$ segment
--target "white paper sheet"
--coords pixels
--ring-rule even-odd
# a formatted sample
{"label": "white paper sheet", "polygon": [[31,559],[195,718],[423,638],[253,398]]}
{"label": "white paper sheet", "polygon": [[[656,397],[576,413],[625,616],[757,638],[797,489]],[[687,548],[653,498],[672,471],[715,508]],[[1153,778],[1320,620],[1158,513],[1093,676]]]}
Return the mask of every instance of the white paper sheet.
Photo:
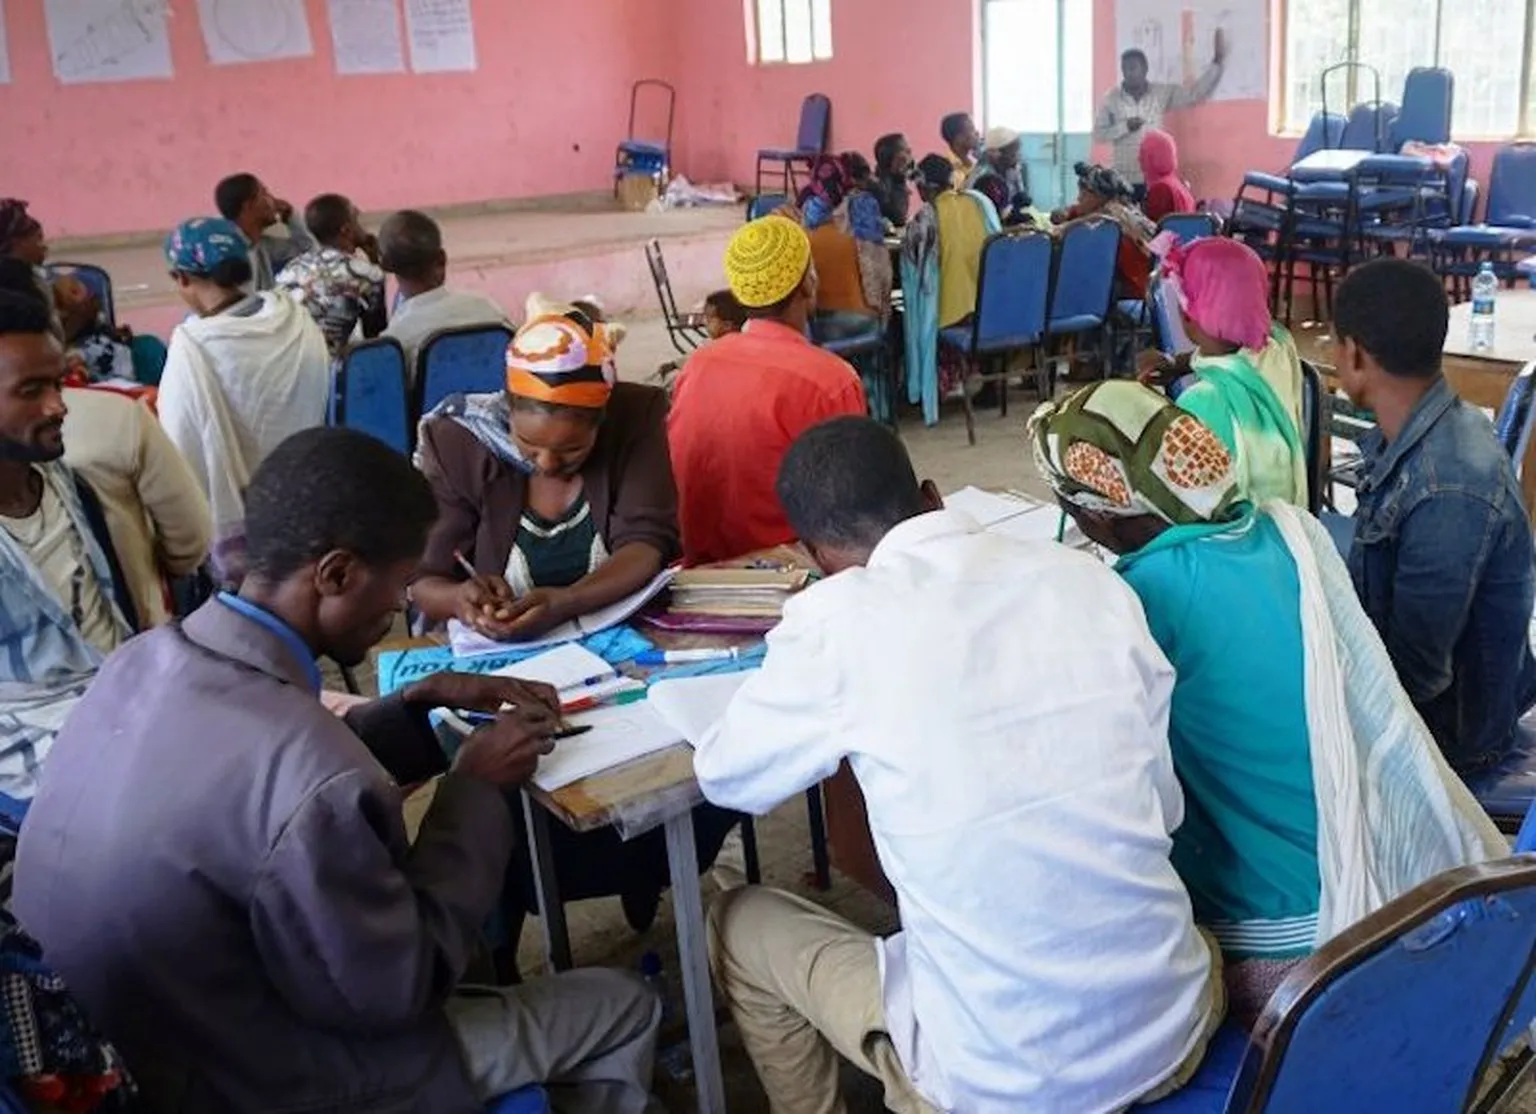
{"label": "white paper sheet", "polygon": [[682,734],[662,719],[646,700],[623,706],[601,708],[568,717],[571,725],[593,725],[593,731],[556,742],[552,753],[541,758],[534,782],[545,791],[554,791],[581,779],[666,748],[684,742]]}
{"label": "white paper sheet", "polygon": [[328,0],[328,12],[336,69],[339,74],[348,75],[404,72],[405,65],[398,0]]}
{"label": "white paper sheet", "polygon": [[0,0],[0,83],[8,84],[11,80],[11,74],[9,58],[4,1]]}
{"label": "white paper sheet", "polygon": [[[988,532],[1020,540],[1031,541],[1055,541],[1061,525],[1061,510],[1048,506],[1041,506],[1028,512],[997,523],[988,528]],[[1075,533],[1075,524],[1068,518],[1067,523],[1068,531]],[[1081,540],[1081,533],[1076,533],[1077,540]]]}
{"label": "white paper sheet", "polygon": [[988,492],[971,485],[943,497],[946,509],[962,511],[977,519],[983,527],[988,527],[1012,517],[1029,512],[1040,505],[1016,497]]}
{"label": "white paper sheet", "polygon": [[197,0],[203,37],[210,61],[217,66],[313,56],[313,46],[304,0]]}
{"label": "white paper sheet", "polygon": [[449,619],[447,627],[454,657],[472,657],[504,651],[510,646],[526,650],[539,649],[579,640],[590,635],[625,622],[670,584],[677,570],[669,568],[664,570],[641,590],[609,606],[561,625],[539,639],[515,643],[500,643],[479,634],[455,619]]}
{"label": "white paper sheet", "polygon": [[469,0],[406,0],[406,23],[410,49],[411,68],[417,73],[473,71],[477,68],[473,21]]}
{"label": "white paper sheet", "polygon": [[1135,47],[1147,53],[1151,81],[1185,84],[1194,82],[1212,62],[1215,30],[1223,30],[1228,51],[1221,79],[1211,98],[1217,101],[1266,99],[1268,95],[1268,0],[1116,0],[1116,35],[1118,52]]}
{"label": "white paper sheet", "polygon": [[613,678],[614,670],[604,659],[575,643],[567,643],[546,652],[494,671],[492,675],[542,682],[561,690],[576,688],[594,680]]}
{"label": "white paper sheet", "polygon": [[168,0],[46,0],[44,8],[55,77],[64,84],[173,77],[173,72],[166,18]]}
{"label": "white paper sheet", "polygon": [[658,715],[692,745],[696,745],[724,715],[732,699],[744,683],[753,675],[751,671],[704,675],[658,681],[650,687],[648,701]]}

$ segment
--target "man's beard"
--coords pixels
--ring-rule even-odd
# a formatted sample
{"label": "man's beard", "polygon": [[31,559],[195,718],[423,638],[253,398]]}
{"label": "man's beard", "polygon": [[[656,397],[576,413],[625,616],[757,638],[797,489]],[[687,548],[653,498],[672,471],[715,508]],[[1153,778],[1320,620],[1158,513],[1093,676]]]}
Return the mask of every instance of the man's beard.
{"label": "man's beard", "polygon": [[[0,461],[31,463],[49,463],[60,459],[64,454],[62,443],[55,447],[47,447],[36,442],[24,442],[0,436]],[[56,429],[61,427],[49,426],[44,429]]]}

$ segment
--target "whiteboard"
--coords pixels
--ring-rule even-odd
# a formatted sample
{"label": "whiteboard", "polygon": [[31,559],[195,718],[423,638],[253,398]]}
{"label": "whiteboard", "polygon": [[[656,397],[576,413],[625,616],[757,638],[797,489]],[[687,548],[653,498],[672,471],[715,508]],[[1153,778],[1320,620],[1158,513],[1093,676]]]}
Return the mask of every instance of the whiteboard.
{"label": "whiteboard", "polygon": [[45,14],[54,74],[64,84],[139,79],[170,78],[173,72],[167,25],[167,0],[45,0]]}
{"label": "whiteboard", "polygon": [[476,54],[473,24],[469,0],[406,0],[406,22],[412,69],[417,73],[472,71],[476,69]]}
{"label": "whiteboard", "polygon": [[210,62],[217,65],[236,64],[313,56],[313,48],[304,0],[198,0],[199,17]]}
{"label": "whiteboard", "polygon": [[1225,33],[1227,52],[1222,78],[1212,97],[1213,101],[1268,100],[1268,75],[1267,0],[1116,0],[1116,39],[1118,52],[1137,47],[1147,53],[1151,81],[1184,84],[1196,81],[1212,61],[1215,31],[1219,28]]}
{"label": "whiteboard", "polygon": [[404,72],[405,65],[397,0],[328,0],[329,19],[337,73],[344,75]]}

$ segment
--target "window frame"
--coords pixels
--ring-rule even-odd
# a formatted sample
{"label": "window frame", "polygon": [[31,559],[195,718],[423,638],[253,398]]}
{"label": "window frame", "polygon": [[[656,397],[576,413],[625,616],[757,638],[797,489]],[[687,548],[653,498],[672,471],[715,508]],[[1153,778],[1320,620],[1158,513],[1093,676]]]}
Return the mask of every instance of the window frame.
{"label": "window frame", "polygon": [[[830,11],[833,0],[822,0],[828,7],[828,42],[818,42],[815,8],[816,0],[777,0],[779,13],[779,39],[783,56],[776,59],[763,59],[763,0],[748,0],[744,7],[744,15],[748,24],[749,40],[749,63],[755,66],[767,67],[813,65],[834,60],[834,47],[830,33]],[[811,57],[797,60],[789,58],[789,18],[791,5],[803,6],[811,47]]]}
{"label": "window frame", "polygon": [[[1513,134],[1465,135],[1458,138],[1471,142],[1505,142],[1536,138],[1532,129],[1536,122],[1536,107],[1531,103],[1536,87],[1532,70],[1536,55],[1536,0],[1525,0],[1525,32],[1520,54],[1521,62],[1516,129]],[[1290,120],[1289,44],[1291,0],[1274,0],[1275,6],[1271,23],[1278,33],[1270,55],[1279,78],[1272,86],[1280,92],[1271,105],[1271,134],[1284,137],[1303,135],[1303,129],[1291,125]],[[1346,0],[1348,7],[1347,53],[1339,62],[1358,59],[1362,0]],[[1435,0],[1436,11],[1432,65],[1439,65],[1442,45],[1442,26],[1448,5],[1453,5],[1456,0]],[[1345,102],[1353,106],[1359,93],[1357,86],[1359,70],[1349,70]]]}

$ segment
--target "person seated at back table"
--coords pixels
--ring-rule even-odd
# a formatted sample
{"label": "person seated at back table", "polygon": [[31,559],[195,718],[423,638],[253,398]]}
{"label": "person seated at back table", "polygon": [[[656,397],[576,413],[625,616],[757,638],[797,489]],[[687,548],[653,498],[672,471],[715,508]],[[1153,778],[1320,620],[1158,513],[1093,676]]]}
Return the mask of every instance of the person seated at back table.
{"label": "person seated at back table", "polygon": [[1051,214],[1055,234],[1061,235],[1076,222],[1094,218],[1112,221],[1119,227],[1121,233],[1116,264],[1117,298],[1142,299],[1147,294],[1151,271],[1150,244],[1156,234],[1156,227],[1133,202],[1131,185],[1115,170],[1087,163],[1077,163],[1074,169],[1078,177],[1079,193],[1074,205]]}
{"label": "person seated at back table", "polygon": [[431,335],[446,328],[486,325],[511,325],[506,311],[492,299],[480,293],[450,289],[445,285],[448,263],[438,224],[420,211],[403,210],[386,219],[379,232],[381,264],[386,272],[395,275],[400,297],[384,335],[398,340],[405,352],[409,377],[414,381],[420,348]]}
{"label": "person seated at back table", "polygon": [[892,133],[878,138],[874,147],[874,176],[869,188],[879,202],[883,218],[897,230],[906,225],[910,208],[911,177],[914,166],[913,150],[904,134]]}
{"label": "person seated at back table", "polygon": [[61,324],[67,359],[81,380],[89,384],[113,379],[131,381],[135,378],[133,355],[128,343],[132,333],[125,327],[113,327],[107,323],[98,299],[87,284],[75,275],[64,274],[52,282],[52,302]]}
{"label": "person seated at back table", "polygon": [[[519,836],[504,795],[528,781],[558,722],[551,689],[509,679],[440,673],[339,718],[320,703],[319,655],[355,666],[395,622],[436,510],[427,482],[395,451],[356,430],[314,429],[291,437],[264,461],[249,487],[250,571],[237,594],[220,593],[186,620],[135,640],[112,657],[70,721],[20,839],[15,874],[15,910],[93,1019],[121,1049],[151,1110],[249,1112],[322,1110],[345,1114],[470,1114],[494,1097],[533,1083],[549,1084],[557,1109],[645,1111],[661,1003],[631,974],[597,970],[573,972],[510,989],[458,988]],[[517,707],[468,737],[449,770],[426,715],[441,706],[495,711],[510,702]],[[400,788],[443,773],[414,843],[407,838]]]}
{"label": "person seated at back table", "polygon": [[1250,1028],[1282,979],[1306,956],[1361,918],[1440,871],[1507,854],[1507,844],[1439,753],[1401,687],[1328,534],[1316,520],[1278,500],[1257,507],[1242,499],[1231,457],[1213,431],[1145,386],[1111,380],[1037,409],[1029,430],[1037,470],[1088,537],[1121,557],[1115,567],[1142,602],[1152,634],[1175,670],[1168,739],[1185,798],[1185,822],[1174,832],[1172,861],[1191,893],[1196,920],[1221,943],[1232,1015]]}
{"label": "person seated at back table", "polygon": [[1224,1010],[1219,951],[1196,930],[1188,896],[1168,857],[1184,811],[1166,736],[1173,672],[1150,636],[1135,595],[1095,558],[1058,545],[1014,540],[985,532],[969,515],[945,510],[932,483],[919,484],[897,434],[867,419],[839,418],[805,432],[785,457],[777,490],[802,541],[828,576],[787,603],[761,670],[748,679],[694,756],[699,783],[708,800],[761,814],[832,774],[847,759],[860,784],[881,865],[896,891],[903,932],[882,941],[797,896],[755,887],[730,891],[710,911],[713,970],[775,1111],[840,1111],[837,1052],[884,1083],[886,1108],[899,1112],[1116,1111],[1177,1089],[1193,1074]]}
{"label": "person seated at back table", "polygon": [[1302,368],[1292,335],[1269,315],[1267,270],[1255,251],[1238,241],[1213,236],[1170,248],[1161,262],[1162,278],[1181,311],[1186,333],[1196,346],[1193,354],[1171,361],[1155,358],[1143,374],[1148,381],[1165,381],[1187,370],[1193,373],[1193,382],[1178,395],[1177,403],[1216,433],[1232,455],[1243,497],[1259,503],[1276,498],[1303,508],[1309,505],[1306,448],[1302,427]]}
{"label": "person seated at back table", "polygon": [[[293,259],[316,246],[313,239],[289,202],[276,198],[260,179],[249,173],[237,173],[220,181],[215,188],[214,201],[220,216],[238,226],[247,246],[252,272],[251,282],[257,293],[275,288],[277,274]],[[284,226],[287,235],[273,236],[268,230],[279,224]]]}
{"label": "person seated at back table", "polygon": [[105,656],[132,635],[136,622],[96,494],[63,462],[66,407],[62,391],[66,368],[62,346],[50,329],[48,307],[25,266],[0,288],[0,628],[7,632],[8,651],[0,657],[0,794],[22,800],[31,798],[59,728],[92,681]]}
{"label": "person seated at back table", "polygon": [[893,278],[889,251],[884,244],[884,229],[877,198],[865,189],[856,188],[849,155],[820,155],[813,164],[810,181],[797,198],[800,217],[810,239],[812,259],[817,276],[816,308],[811,320],[812,335],[822,343],[863,335],[879,329],[889,314]]}
{"label": "person seated at back table", "polygon": [[947,150],[945,156],[951,168],[951,188],[963,189],[977,163],[977,154],[981,147],[981,137],[970,113],[956,112],[945,116],[941,121],[941,137]]}
{"label": "person seated at back table", "polygon": [[943,156],[930,154],[919,163],[918,189],[924,204],[905,228],[901,257],[901,283],[904,299],[904,338],[909,402],[922,402],[925,424],[932,425],[938,421],[940,401],[962,386],[969,363],[948,347],[938,347],[939,330],[963,323],[976,312],[981,257],[988,238],[1002,230],[998,215],[990,199],[977,191],[958,191],[950,186],[950,165]]}
{"label": "person seated at back table", "polygon": [[[422,424],[418,463],[432,487],[440,512],[410,592],[414,605],[432,623],[454,618],[498,641],[526,640],[629,595],[649,582],[678,555],[677,498],[668,456],[665,394],[657,388],[618,382],[605,328],[566,306],[566,314],[535,317],[519,331],[508,349],[506,393],[451,397]],[[639,931],[649,926],[669,876],[664,838],[660,829],[624,843],[612,828],[579,835],[559,824],[551,826],[561,893],[568,900],[620,894],[630,923]],[[737,817],[704,805],[695,814],[701,870],[712,864]],[[522,853],[513,858],[511,884],[526,912],[538,912],[529,859]],[[461,553],[478,574],[468,579],[457,563]]]}
{"label": "person seated at back table", "polygon": [[386,326],[385,275],[378,265],[379,248],[377,239],[362,227],[358,208],[347,198],[338,194],[324,194],[311,201],[305,208],[305,223],[318,246],[292,259],[277,276],[276,287],[291,294],[312,316],[321,329],[333,358],[341,356],[360,325],[365,339],[379,335]]}
{"label": "person seated at back table", "polygon": [[51,331],[62,341],[64,337],[62,324],[51,296],[51,285],[43,268],[50,252],[44,226],[28,212],[28,201],[12,198],[0,198],[0,257],[20,260],[28,265],[32,272],[35,287],[48,304]]}
{"label": "person seated at back table", "polygon": [[1458,398],[1440,371],[1449,313],[1440,278],[1413,262],[1385,259],[1352,270],[1339,289],[1335,307],[1336,369],[1350,402],[1375,414],[1378,426],[1361,444],[1364,458],[1348,566],[1364,608],[1381,634],[1401,681],[1451,764],[1464,778],[1494,768],[1513,750],[1518,718],[1536,702],[1536,669],[1528,639],[1536,586],[1531,529],[1511,462],[1484,414]]}
{"label": "person seated at back table", "polygon": [[330,388],[330,359],[323,334],[308,313],[286,294],[270,291],[250,294],[251,259],[240,229],[220,218],[198,218],[181,224],[166,238],[165,253],[178,293],[194,314],[173,332],[159,393],[158,412],[167,434],[187,460],[210,503],[215,533],[211,560],[217,579],[237,585],[243,569],[244,491],[264,457],[292,433],[324,424]]}
{"label": "person seated at back table", "polygon": [[1157,128],[1146,129],[1139,148],[1139,164],[1145,179],[1146,195],[1141,205],[1148,219],[1155,223],[1170,215],[1195,213],[1196,201],[1192,191],[1180,173],[1178,145],[1172,135]]}
{"label": "person seated at back table", "polygon": [[991,200],[1004,227],[1024,224],[1033,225],[1032,202],[1026,186],[1021,158],[1022,142],[1020,134],[1011,128],[995,127],[988,130],[982,152],[966,183],[966,188],[977,191]]}
{"label": "person seated at back table", "polygon": [[794,540],[794,533],[774,492],[774,478],[783,455],[800,432],[831,416],[866,413],[866,396],[857,372],[844,360],[812,345],[806,332],[816,304],[818,280],[808,235],[796,222],[778,214],[747,223],[735,233],[727,247],[724,264],[730,290],[749,316],[743,331],[721,337],[691,354],[676,381],[668,429],[685,559],[693,565],[727,560]]}

